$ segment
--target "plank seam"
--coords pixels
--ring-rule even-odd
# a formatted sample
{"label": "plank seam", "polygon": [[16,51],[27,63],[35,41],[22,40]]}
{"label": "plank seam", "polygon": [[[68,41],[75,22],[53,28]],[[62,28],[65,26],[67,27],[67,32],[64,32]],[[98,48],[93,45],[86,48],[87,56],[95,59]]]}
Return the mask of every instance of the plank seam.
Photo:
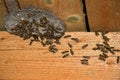
{"label": "plank seam", "polygon": [[83,12],[85,15],[85,23],[87,31],[88,32],[90,32],[89,22],[87,12],[85,0],[80,1],[82,2],[83,8]]}

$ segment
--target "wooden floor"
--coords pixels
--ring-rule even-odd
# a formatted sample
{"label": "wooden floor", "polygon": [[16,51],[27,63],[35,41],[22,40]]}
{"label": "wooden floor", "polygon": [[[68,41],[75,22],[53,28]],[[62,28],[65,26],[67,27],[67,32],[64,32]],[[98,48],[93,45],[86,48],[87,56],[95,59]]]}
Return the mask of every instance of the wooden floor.
{"label": "wooden floor", "polygon": [[[30,40],[24,40],[14,35],[12,35],[6,32],[0,32],[0,80],[120,80],[120,62],[118,65],[116,62],[116,56],[119,55],[120,55],[120,53],[116,53],[116,55],[108,55],[110,56],[105,62],[98,60],[98,55],[102,52],[98,51],[93,51],[92,48],[96,46],[94,45],[97,43],[101,43],[102,41],[101,37],[96,37],[94,33],[90,32],[91,33],[83,32],[68,32],[65,34],[70,34],[74,37],[80,38],[79,39],[79,43],[74,42],[69,39],[61,39],[61,45],[57,45],[57,47],[59,50],[58,52],[54,54],[49,52],[48,49],[48,47],[42,47],[40,43],[39,45],[39,42],[35,42],[31,45],[32,46],[28,45]],[[120,49],[120,32],[113,32],[115,33],[110,33],[106,35],[110,38],[110,45],[114,46],[116,48]],[[62,58],[62,56],[61,52],[65,50],[69,50],[69,48],[67,44],[69,41],[73,46],[73,47],[75,54],[76,55],[72,56],[71,55],[65,58]],[[89,65],[82,65],[80,61],[81,60],[83,55],[87,55],[91,56],[91,59],[89,61]],[[88,43],[89,46],[87,48],[83,49],[81,49],[82,45],[86,44],[84,43]]]}

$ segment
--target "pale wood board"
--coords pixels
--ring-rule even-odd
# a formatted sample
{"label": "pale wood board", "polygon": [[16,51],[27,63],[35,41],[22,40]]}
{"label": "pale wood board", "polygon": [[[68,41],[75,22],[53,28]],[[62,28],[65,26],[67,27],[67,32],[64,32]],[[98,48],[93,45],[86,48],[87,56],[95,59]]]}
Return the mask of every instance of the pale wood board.
{"label": "pale wood board", "polygon": [[86,0],[86,5],[87,11],[90,29],[92,31],[100,30],[105,31],[120,31],[120,0]]}
{"label": "pale wood board", "polygon": [[[6,32],[0,32],[0,80],[120,80],[120,64],[117,64],[116,61],[116,56],[119,55],[120,55],[120,53],[116,53],[116,55],[112,55],[109,53],[110,54],[109,57],[106,62],[105,62],[98,60],[98,55],[102,52],[98,51],[93,51],[92,48],[96,46],[94,45],[97,43],[101,43],[102,41],[101,37],[96,37],[94,33],[90,32],[91,33],[83,32],[68,32],[65,34],[70,34],[73,36],[71,37],[76,37],[79,39],[79,43],[74,42],[69,39],[65,39],[63,38],[60,40],[61,44],[56,46],[59,50],[58,52],[54,54],[49,52],[48,49],[48,47],[42,47],[40,43],[39,42],[35,42],[31,45],[29,45],[29,41],[31,40],[24,40],[18,36],[12,35]],[[113,32],[115,33],[110,33],[106,35],[110,38],[110,45],[114,46],[116,48],[120,49],[120,33],[118,32]],[[69,41],[73,46],[73,47],[75,54],[76,55],[72,56],[71,55],[65,58],[62,58],[62,56],[61,52],[65,50],[69,50],[69,48],[67,44]],[[83,55],[87,55],[91,56],[91,59],[89,61],[89,65],[82,65],[80,61],[81,60]],[[86,49],[80,49],[82,48],[80,47],[86,43],[90,44],[89,45]]]}

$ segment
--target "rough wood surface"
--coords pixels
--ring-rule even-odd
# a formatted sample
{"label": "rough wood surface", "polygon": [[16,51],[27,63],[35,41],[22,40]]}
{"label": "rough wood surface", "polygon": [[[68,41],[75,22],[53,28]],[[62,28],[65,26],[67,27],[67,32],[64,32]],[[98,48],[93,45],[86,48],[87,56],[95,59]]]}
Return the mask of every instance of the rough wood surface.
{"label": "rough wood surface", "polygon": [[120,0],[86,0],[87,11],[89,22],[91,32],[92,31],[100,30],[104,31],[108,30],[109,31],[120,31]]}
{"label": "rough wood surface", "polygon": [[[110,56],[107,60],[106,62],[105,62],[98,60],[98,55],[102,52],[98,51],[93,51],[92,48],[96,46],[94,45],[97,43],[101,43],[102,41],[101,37],[96,37],[94,33],[76,32],[69,32],[65,34],[70,34],[74,37],[76,37],[79,39],[79,43],[74,42],[69,39],[61,39],[61,45],[57,45],[57,47],[59,50],[57,53],[53,54],[48,51],[47,47],[42,47],[40,43],[38,42],[34,42],[32,46],[28,45],[30,40],[25,40],[25,41],[19,37],[14,35],[12,35],[6,32],[0,32],[0,80],[120,80],[120,63],[118,64],[116,64],[116,56],[119,55],[120,55],[120,53],[116,53],[116,55],[108,55]],[[112,33],[107,34],[107,35],[110,39],[110,45],[115,46],[115,48],[116,48],[120,49],[120,33],[116,32]],[[72,56],[71,55],[66,58],[63,59],[62,56],[61,52],[65,50],[69,50],[69,48],[67,44],[69,41],[73,46],[74,52],[75,50],[75,54],[76,55]],[[83,55],[87,55],[91,56],[91,59],[89,60],[89,64],[88,66],[80,64],[80,58],[81,60]],[[89,46],[87,48],[83,49],[80,48],[86,43],[88,43]]]}

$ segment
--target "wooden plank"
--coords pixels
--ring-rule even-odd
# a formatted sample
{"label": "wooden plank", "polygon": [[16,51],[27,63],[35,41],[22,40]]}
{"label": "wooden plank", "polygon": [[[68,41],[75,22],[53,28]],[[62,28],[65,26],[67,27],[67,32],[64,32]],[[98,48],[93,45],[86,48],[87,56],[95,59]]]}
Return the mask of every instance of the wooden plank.
{"label": "wooden plank", "polygon": [[120,0],[86,0],[87,11],[88,15],[89,23],[91,31],[101,30],[104,31],[108,30],[109,31],[120,31],[120,26],[119,28],[120,24],[120,8],[119,10],[120,6]]}
{"label": "wooden plank", "polygon": [[3,24],[3,20],[5,16],[7,13],[7,11],[4,4],[3,0],[0,0],[0,31],[3,30],[4,30]]}
{"label": "wooden plank", "polygon": [[82,9],[82,2],[79,1],[81,0],[74,0],[76,1],[70,0],[18,0],[18,1],[20,4],[22,8],[28,6],[32,5],[33,6],[42,8],[55,14],[66,23],[67,27],[67,30],[70,31],[86,31],[85,23],[84,21],[84,17]]}
{"label": "wooden plank", "polygon": [[[24,40],[17,36],[9,34],[10,33],[4,32],[0,32],[0,80],[119,80],[120,78],[120,64],[116,64],[116,56],[119,55],[120,55],[120,53],[118,53],[115,55],[108,55],[110,56],[107,60],[106,62],[105,62],[98,60],[98,55],[102,52],[98,51],[93,51],[92,48],[96,46],[94,45],[97,43],[101,43],[102,41],[101,37],[96,37],[94,33],[76,32],[70,32],[66,33],[78,38],[79,39],[79,43],[74,42],[69,39],[61,39],[61,45],[57,45],[57,47],[59,50],[57,53],[53,54],[49,52],[47,47],[42,47],[40,43],[39,45],[39,42],[34,42],[32,46],[28,45],[28,44],[30,40]],[[118,32],[113,32],[115,33],[110,33],[106,35],[110,38],[110,45],[115,46],[115,48],[116,48],[120,49],[120,33]],[[61,52],[64,50],[69,50],[69,48],[67,44],[69,41],[73,46],[74,52],[75,50],[75,54],[74,56],[70,56],[66,58],[63,59],[62,56]],[[91,56],[91,59],[89,60],[89,64],[88,66],[80,64],[80,58],[81,60],[83,55],[87,55]],[[84,43],[88,43],[90,45],[85,49],[81,49],[82,45],[86,44]]]}

